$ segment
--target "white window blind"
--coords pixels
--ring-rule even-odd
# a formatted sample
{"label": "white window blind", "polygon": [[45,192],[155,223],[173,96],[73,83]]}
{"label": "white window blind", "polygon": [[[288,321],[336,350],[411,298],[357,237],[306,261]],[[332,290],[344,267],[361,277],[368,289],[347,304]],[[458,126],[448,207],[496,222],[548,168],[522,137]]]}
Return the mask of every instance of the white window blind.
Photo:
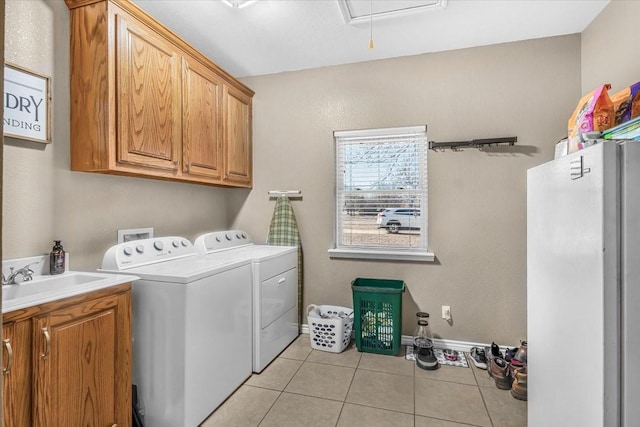
{"label": "white window blind", "polygon": [[428,144],[425,126],[334,132],[336,155],[336,249],[360,249],[385,252],[391,251],[424,252],[428,249],[427,228],[427,160]]}

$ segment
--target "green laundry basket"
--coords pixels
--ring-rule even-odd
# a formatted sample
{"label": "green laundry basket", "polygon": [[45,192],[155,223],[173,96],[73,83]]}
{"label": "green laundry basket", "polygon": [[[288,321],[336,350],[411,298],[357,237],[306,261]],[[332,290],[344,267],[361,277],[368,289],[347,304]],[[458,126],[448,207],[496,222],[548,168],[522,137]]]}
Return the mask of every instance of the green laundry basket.
{"label": "green laundry basket", "polygon": [[401,280],[358,278],[351,283],[353,296],[355,341],[357,349],[362,352],[390,355],[396,355],[400,352],[401,346],[402,318],[402,295],[405,290],[405,283]]}

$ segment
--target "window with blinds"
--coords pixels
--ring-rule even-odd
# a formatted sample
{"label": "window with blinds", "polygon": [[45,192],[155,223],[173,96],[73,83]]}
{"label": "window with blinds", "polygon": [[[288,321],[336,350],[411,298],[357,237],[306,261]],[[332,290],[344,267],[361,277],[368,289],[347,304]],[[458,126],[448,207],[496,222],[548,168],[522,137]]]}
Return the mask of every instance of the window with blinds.
{"label": "window with blinds", "polygon": [[360,249],[374,251],[426,251],[428,247],[427,232],[427,160],[428,144],[425,126],[334,132],[336,155],[336,249]]}

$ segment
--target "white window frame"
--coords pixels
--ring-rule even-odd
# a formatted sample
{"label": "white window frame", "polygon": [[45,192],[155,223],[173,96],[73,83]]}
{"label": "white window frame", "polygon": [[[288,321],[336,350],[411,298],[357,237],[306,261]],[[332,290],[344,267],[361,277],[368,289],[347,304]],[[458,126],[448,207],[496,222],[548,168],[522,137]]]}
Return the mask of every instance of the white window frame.
{"label": "white window frame", "polygon": [[[330,258],[346,258],[376,260],[418,261],[429,262],[435,260],[435,255],[428,250],[428,223],[427,161],[428,143],[426,132],[427,126],[418,126],[342,131],[334,132],[335,177],[334,194],[335,209],[334,236],[334,248],[328,250]],[[424,245],[418,248],[403,248],[388,246],[369,246],[345,245],[340,242],[344,211],[342,198],[342,194],[349,191],[343,188],[344,182],[343,175],[346,167],[340,158],[341,145],[354,140],[379,139],[396,139],[400,137],[405,137],[409,138],[416,137],[422,140],[424,144],[420,151],[420,155],[425,157],[420,162],[420,193],[421,203],[420,208],[423,221],[421,228]]]}

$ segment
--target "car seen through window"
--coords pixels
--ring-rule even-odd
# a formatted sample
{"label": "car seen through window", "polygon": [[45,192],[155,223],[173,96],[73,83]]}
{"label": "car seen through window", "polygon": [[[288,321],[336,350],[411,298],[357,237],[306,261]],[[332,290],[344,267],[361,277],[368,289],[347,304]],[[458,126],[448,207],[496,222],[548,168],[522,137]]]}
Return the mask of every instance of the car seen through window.
{"label": "car seen through window", "polygon": [[377,224],[379,228],[385,228],[388,233],[397,233],[401,230],[419,230],[421,223],[421,216],[420,209],[410,208],[388,208],[377,214]]}

